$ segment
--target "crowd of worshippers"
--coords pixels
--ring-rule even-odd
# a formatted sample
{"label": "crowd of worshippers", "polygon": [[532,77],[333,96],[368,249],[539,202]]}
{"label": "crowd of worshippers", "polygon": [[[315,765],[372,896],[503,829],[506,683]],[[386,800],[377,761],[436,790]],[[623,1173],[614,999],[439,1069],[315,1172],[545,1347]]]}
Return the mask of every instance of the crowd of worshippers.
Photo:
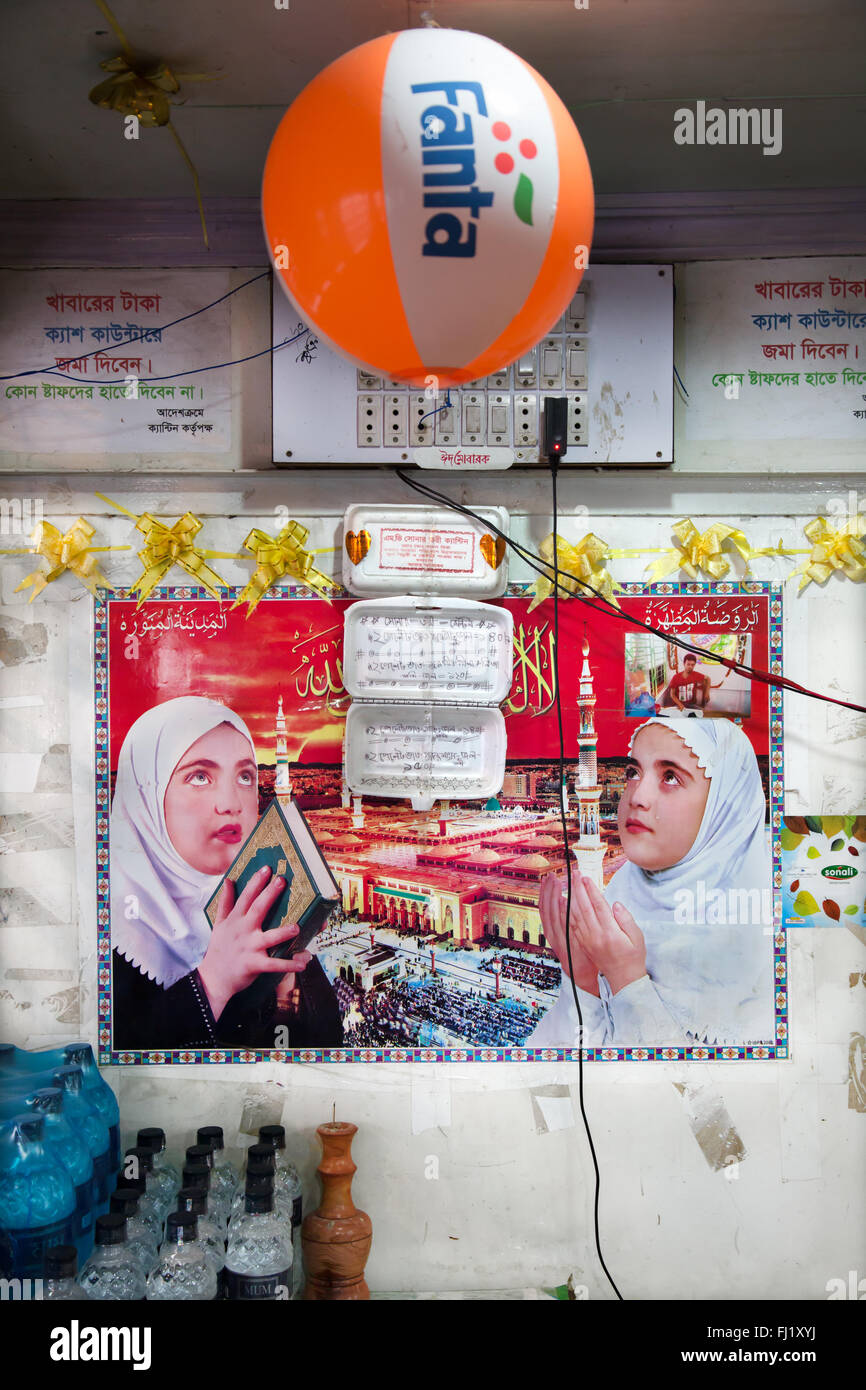
{"label": "crowd of worshippers", "polygon": [[[480,992],[466,991],[437,979],[410,985],[404,982],[394,987],[365,992],[337,977],[334,984],[344,1022],[344,1041],[347,1046],[418,1046],[424,1023],[440,1027],[469,1044],[499,1046],[520,1045],[535,1024],[533,1013],[515,1001],[485,999]],[[348,1021],[353,1008],[363,1016],[363,1021]]]}
{"label": "crowd of worshippers", "polygon": [[[559,965],[551,965],[537,961],[528,961],[515,956],[503,955],[500,959],[502,978],[514,980],[521,983],[530,985],[542,991],[551,991],[558,990],[561,982],[561,969]],[[485,962],[479,968],[485,972],[494,973],[493,962]]]}

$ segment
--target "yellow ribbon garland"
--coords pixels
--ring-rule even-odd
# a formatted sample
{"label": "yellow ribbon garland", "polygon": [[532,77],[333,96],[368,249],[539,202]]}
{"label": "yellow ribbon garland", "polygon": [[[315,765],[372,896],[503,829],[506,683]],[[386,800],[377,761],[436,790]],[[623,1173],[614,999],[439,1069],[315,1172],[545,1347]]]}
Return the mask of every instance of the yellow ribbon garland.
{"label": "yellow ribbon garland", "polygon": [[166,94],[174,95],[180,91],[179,78],[188,81],[222,80],[218,74],[190,73],[174,73],[165,61],[146,63],[135,60],[125,35],[112,13],[105,0],[94,0],[121,41],[123,55],[100,63],[100,68],[113,75],[89,91],[89,100],[102,108],[117,111],[123,116],[134,115],[144,127],[167,127],[192,175],[205,246],[210,249],[197,172],[171,120],[171,102]]}
{"label": "yellow ribbon garland", "polygon": [[309,533],[308,529],[293,519],[274,538],[258,528],[251,530],[244,542],[244,547],[254,555],[257,568],[231,609],[243,603],[248,603],[246,618],[250,616],[265,593],[285,574],[295,577],[330,602],[328,592],[332,586],[332,580],[314,567],[314,554],[304,549]]}
{"label": "yellow ribbon garland", "polygon": [[730,562],[723,552],[724,541],[729,540],[746,562],[746,574],[751,555],[760,553],[752,550],[743,532],[724,523],[714,523],[702,535],[690,519],[686,518],[674,525],[672,531],[680,547],[665,550],[661,558],[652,562],[646,568],[651,571],[653,580],[660,580],[681,567],[694,580],[698,579],[701,568],[713,578],[721,579],[729,572]]}
{"label": "yellow ribbon garland", "polygon": [[49,563],[49,570],[35,569],[13,591],[18,592],[32,586],[29,602],[39,595],[47,586],[67,570],[75,574],[96,598],[98,588],[112,590],[112,586],[99,569],[93,554],[118,549],[129,549],[128,546],[91,546],[89,542],[95,533],[95,527],[80,516],[64,534],[50,522],[39,522],[31,533],[31,547],[0,552],[4,554],[38,554]]}
{"label": "yellow ribbon garland", "polygon": [[613,553],[605,543],[591,532],[575,545],[568,543],[559,534],[549,533],[540,546],[540,554],[551,576],[539,576],[533,587],[533,600],[528,611],[531,612],[553,592],[555,579],[552,567],[555,543],[560,586],[573,595],[587,583],[613,605],[619,607],[614,591],[621,587],[614,581],[605,567],[605,563]]}
{"label": "yellow ribbon garland", "polygon": [[812,547],[807,559],[790,574],[789,578],[802,575],[798,593],[802,591],[810,582],[824,584],[834,570],[840,570],[855,582],[866,579],[866,549],[860,539],[866,530],[866,517],[859,515],[852,518],[844,525],[837,528],[830,526],[824,518],[817,517],[804,527],[804,532]]}

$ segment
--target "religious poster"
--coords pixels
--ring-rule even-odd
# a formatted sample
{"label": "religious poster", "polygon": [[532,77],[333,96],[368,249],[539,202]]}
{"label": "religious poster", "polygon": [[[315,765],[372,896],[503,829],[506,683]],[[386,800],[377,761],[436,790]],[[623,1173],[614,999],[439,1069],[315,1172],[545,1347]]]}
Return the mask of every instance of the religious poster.
{"label": "religious poster", "polygon": [[[724,661],[781,674],[781,598],[778,584],[626,584],[617,614],[570,598],[560,603],[559,657],[565,760],[561,783],[551,599],[533,607],[529,588],[514,584],[495,605],[509,610],[513,628],[512,686],[502,704],[508,747],[500,788],[486,798],[441,800],[421,811],[406,800],[354,793],[345,778],[344,614],[352,602],[336,588],[331,602],[296,586],[270,592],[251,615],[194,587],[157,590],[140,607],[122,591],[101,595],[95,609],[96,787],[101,1061],[110,1062],[553,1060],[584,1056],[593,1061],[757,1059],[787,1056],[786,950],[781,921],[779,846],[783,793],[782,694]],[[292,953],[293,924],[277,928],[282,955],[267,955],[270,904],[286,882],[266,867],[235,892],[230,866],[275,800],[312,860],[320,852],[326,866],[313,936]],[[571,983],[565,933],[566,865],[572,867]],[[283,873],[293,851],[276,844],[270,862]]]}

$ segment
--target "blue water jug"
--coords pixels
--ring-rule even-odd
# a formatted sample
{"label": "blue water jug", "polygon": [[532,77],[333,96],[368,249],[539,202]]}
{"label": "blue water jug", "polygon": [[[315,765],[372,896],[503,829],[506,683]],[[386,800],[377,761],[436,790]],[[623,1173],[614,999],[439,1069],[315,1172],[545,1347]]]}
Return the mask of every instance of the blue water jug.
{"label": "blue water jug", "polygon": [[72,1179],[43,1143],[45,1121],[43,1116],[28,1113],[0,1123],[0,1274],[6,1278],[42,1278],[46,1249],[51,1246],[72,1244],[76,1218],[76,1201]]}

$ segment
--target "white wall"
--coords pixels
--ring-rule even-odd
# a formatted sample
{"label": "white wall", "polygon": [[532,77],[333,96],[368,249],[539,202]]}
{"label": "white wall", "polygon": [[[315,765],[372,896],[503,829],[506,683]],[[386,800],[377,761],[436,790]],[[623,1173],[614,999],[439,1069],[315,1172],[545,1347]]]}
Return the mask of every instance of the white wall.
{"label": "white wall", "polygon": [[[850,1035],[865,1032],[866,939],[841,929],[790,932],[791,1059],[779,1063],[587,1065],[585,1097],[602,1174],[601,1229],[606,1262],[628,1298],[824,1298],[826,1281],[863,1267],[865,1118],[849,1104],[848,1063]],[[375,1065],[111,1069],[126,1134],[145,1124],[162,1124],[177,1150],[192,1141],[195,1125],[219,1121],[236,1147],[262,1122],[282,1117],[311,1202],[315,1201],[316,1125],[336,1115],[357,1122],[355,1199],[373,1217],[374,1239],[367,1281],[379,1290],[486,1289],[561,1283],[571,1271],[593,1299],[612,1297],[593,1250],[592,1170],[578,1109],[575,1064]],[[35,563],[26,557],[0,560],[0,1034],[28,1047],[96,1034],[90,773],[81,642],[89,624],[90,596],[67,575],[31,605],[13,589]],[[205,545],[233,550],[252,523],[268,524],[278,503],[314,529],[315,545],[335,544],[342,507],[354,500],[406,500],[403,486],[384,471],[323,473],[232,476],[20,474],[2,479],[5,496],[43,497],[46,518],[63,527],[80,513],[97,523],[105,543],[128,544],[138,535],[93,496],[98,490],[133,510],[176,516],[188,508],[209,519]],[[564,475],[560,489],[564,533],[575,538],[590,528],[612,545],[668,545],[670,522],[689,514],[701,528],[715,518],[736,521],[754,544],[803,544],[802,525],[851,487],[851,475],[819,473],[784,477],[629,473]],[[866,716],[791,696],[786,701],[788,810],[826,812],[866,810]],[[786,587],[785,672],[796,680],[863,703],[864,588],[837,577],[823,589]],[[537,542],[551,527],[546,477],[513,474],[437,482],[453,496],[510,507],[523,533]],[[711,1167],[695,1135],[718,1148],[728,1121],[746,1149],[732,1179]],[[561,1129],[546,1129],[531,1092],[541,1087],[565,1102],[555,1110]],[[105,559],[108,577],[122,585],[137,571],[134,557]],[[753,565],[758,578],[782,577],[793,563],[768,558]],[[617,561],[618,577],[642,578],[643,560]],[[223,562],[219,572],[231,583],[249,574],[240,563]],[[267,339],[267,318],[245,325]]]}

